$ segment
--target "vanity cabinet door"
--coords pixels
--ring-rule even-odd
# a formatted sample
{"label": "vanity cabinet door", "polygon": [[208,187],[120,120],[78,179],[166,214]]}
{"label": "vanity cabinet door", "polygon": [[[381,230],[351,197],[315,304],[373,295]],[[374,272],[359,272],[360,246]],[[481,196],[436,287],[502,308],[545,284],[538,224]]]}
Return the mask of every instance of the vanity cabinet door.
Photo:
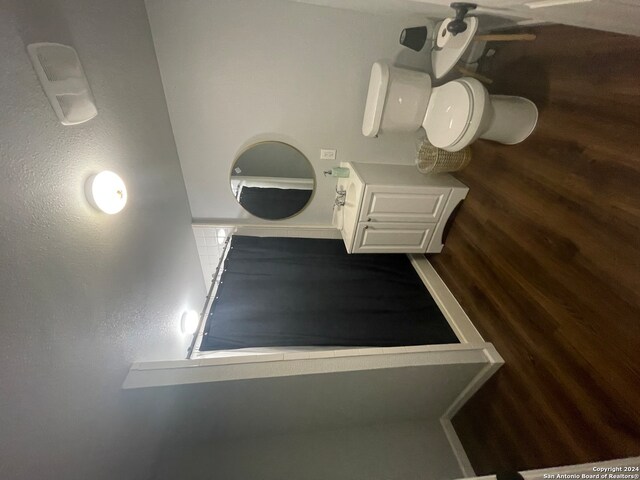
{"label": "vanity cabinet door", "polygon": [[429,243],[435,227],[435,223],[390,223],[382,222],[368,223],[362,222],[358,224],[355,239],[353,253],[420,253],[425,252]]}
{"label": "vanity cabinet door", "polygon": [[366,185],[363,205],[360,216],[360,222],[410,222],[415,223],[419,222],[432,223],[438,221],[451,191],[449,187],[409,187]]}

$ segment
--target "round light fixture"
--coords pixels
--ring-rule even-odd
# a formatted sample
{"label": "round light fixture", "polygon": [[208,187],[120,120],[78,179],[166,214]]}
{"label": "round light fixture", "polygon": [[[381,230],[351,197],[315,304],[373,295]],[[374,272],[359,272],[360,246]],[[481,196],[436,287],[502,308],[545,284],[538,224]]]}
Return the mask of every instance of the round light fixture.
{"label": "round light fixture", "polygon": [[121,211],[127,203],[127,192],[126,187],[122,179],[116,173],[109,171],[102,171],[96,175],[92,175],[87,181],[85,185],[85,191],[87,199],[92,206],[101,211],[108,214],[115,214]]}
{"label": "round light fixture", "polygon": [[223,245],[225,243],[226,239],[226,233],[224,229],[217,229],[217,242],[219,245]]}
{"label": "round light fixture", "polygon": [[183,333],[188,334],[194,334],[198,328],[199,320],[199,316],[197,312],[193,310],[188,310],[183,313],[181,320],[181,329]]}

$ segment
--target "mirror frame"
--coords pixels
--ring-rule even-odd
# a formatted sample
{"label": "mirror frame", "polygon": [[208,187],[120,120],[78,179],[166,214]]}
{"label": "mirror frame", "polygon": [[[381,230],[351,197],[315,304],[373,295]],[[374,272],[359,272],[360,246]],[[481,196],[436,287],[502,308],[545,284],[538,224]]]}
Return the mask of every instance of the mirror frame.
{"label": "mirror frame", "polygon": [[[315,169],[308,157],[298,148],[284,141],[278,140],[261,140],[250,144],[249,144],[241,149],[235,156],[231,164],[228,177],[228,185],[233,198],[242,209],[245,212],[254,218],[267,222],[275,222],[287,220],[296,217],[305,211],[312,202],[315,196],[318,184]],[[265,143],[279,143],[295,150],[306,160],[311,168],[311,173],[313,181],[313,188],[308,201],[300,210],[290,216],[277,219],[268,219],[257,216],[252,213],[244,207],[234,193],[231,184],[232,174],[237,160],[246,152],[252,148]]]}

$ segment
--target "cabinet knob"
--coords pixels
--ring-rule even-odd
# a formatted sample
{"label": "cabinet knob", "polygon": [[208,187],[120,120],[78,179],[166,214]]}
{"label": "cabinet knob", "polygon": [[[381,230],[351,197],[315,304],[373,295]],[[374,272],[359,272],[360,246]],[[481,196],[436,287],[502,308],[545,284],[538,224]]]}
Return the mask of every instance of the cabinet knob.
{"label": "cabinet knob", "polygon": [[365,230],[369,229],[369,227],[367,224],[364,228]]}
{"label": "cabinet knob", "polygon": [[368,217],[367,222],[371,222],[371,218],[369,218]]}

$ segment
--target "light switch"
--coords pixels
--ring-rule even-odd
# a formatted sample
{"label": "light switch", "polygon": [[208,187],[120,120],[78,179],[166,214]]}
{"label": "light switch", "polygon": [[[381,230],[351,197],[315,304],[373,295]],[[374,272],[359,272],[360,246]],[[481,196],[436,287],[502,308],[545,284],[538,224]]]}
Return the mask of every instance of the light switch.
{"label": "light switch", "polygon": [[336,150],[334,149],[321,149],[320,154],[320,159],[325,160],[335,160],[336,158]]}

